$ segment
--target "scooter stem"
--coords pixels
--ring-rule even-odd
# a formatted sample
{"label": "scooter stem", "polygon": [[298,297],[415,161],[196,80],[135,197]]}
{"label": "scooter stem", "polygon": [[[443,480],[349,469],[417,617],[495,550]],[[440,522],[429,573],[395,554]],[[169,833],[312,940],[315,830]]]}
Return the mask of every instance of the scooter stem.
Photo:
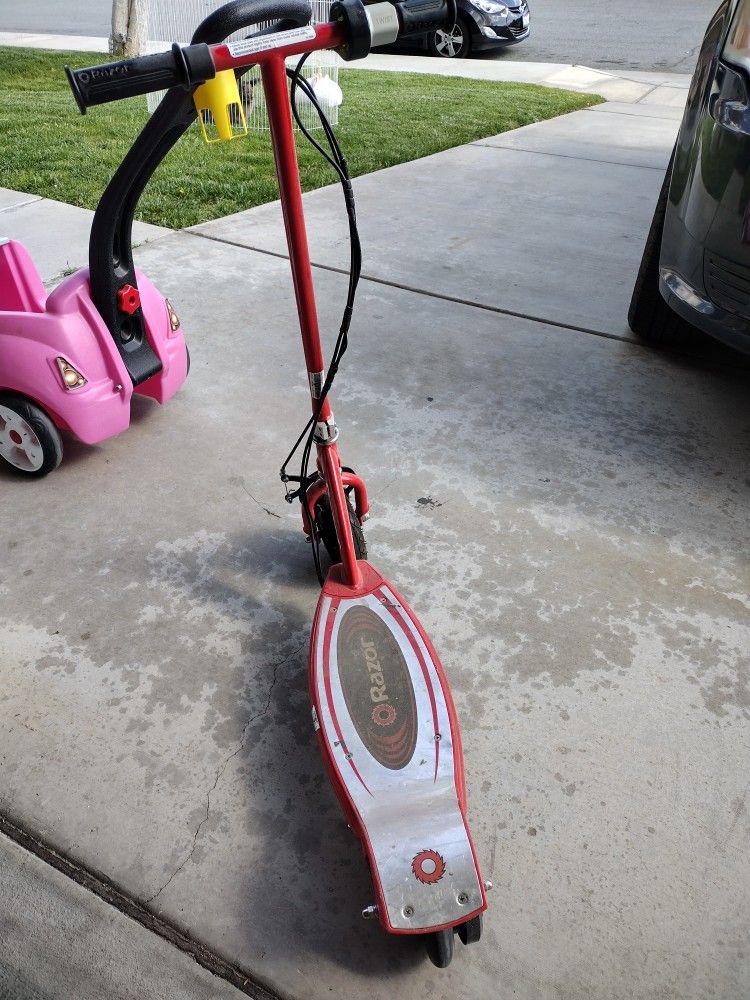
{"label": "scooter stem", "polygon": [[[280,55],[263,63],[261,69],[277,175],[301,333],[310,388],[312,410],[316,412],[319,405],[319,393],[325,379],[323,350],[321,342],[302,199],[301,187],[284,58]],[[362,575],[357,563],[335,436],[331,433],[331,440],[324,443],[317,439],[319,466],[324,477],[341,553],[343,580],[357,590],[362,584]],[[320,411],[318,426],[334,432],[333,415],[330,404],[327,397]]]}

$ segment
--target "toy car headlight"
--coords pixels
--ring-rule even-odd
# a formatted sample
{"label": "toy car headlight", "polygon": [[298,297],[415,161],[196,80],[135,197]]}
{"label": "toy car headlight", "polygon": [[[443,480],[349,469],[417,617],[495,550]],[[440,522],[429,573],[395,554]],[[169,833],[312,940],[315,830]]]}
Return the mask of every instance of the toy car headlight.
{"label": "toy car headlight", "polygon": [[68,362],[62,357],[57,357],[56,361],[64,386],[67,390],[71,390],[81,388],[88,383],[86,378]]}
{"label": "toy car headlight", "polygon": [[725,60],[750,72],[750,0],[740,0],[736,10],[724,48],[723,56]]}
{"label": "toy car headlight", "polygon": [[171,332],[174,333],[180,328],[180,320],[172,304],[169,299],[165,299],[166,306],[169,318]]}
{"label": "toy car headlight", "polygon": [[504,4],[493,1],[495,0],[470,0],[473,6],[489,14],[506,15],[508,12],[508,7]]}

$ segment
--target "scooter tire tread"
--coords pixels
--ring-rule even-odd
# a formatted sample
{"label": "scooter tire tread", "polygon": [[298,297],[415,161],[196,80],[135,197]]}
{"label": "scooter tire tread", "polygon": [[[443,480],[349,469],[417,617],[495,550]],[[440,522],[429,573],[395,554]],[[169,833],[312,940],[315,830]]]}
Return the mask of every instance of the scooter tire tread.
{"label": "scooter tire tread", "polygon": [[[328,496],[324,494],[316,505],[315,518],[317,529],[321,539],[331,561],[334,565],[341,562],[341,556]],[[362,526],[351,503],[347,497],[347,505],[356,559],[367,559],[367,547]]]}
{"label": "scooter tire tread", "polygon": [[481,914],[461,924],[455,929],[462,943],[467,945],[479,942],[482,932],[482,917]]}
{"label": "scooter tire tread", "polygon": [[452,928],[437,931],[426,935],[425,945],[429,959],[438,968],[447,968],[451,963],[453,956],[453,951],[454,933]]}

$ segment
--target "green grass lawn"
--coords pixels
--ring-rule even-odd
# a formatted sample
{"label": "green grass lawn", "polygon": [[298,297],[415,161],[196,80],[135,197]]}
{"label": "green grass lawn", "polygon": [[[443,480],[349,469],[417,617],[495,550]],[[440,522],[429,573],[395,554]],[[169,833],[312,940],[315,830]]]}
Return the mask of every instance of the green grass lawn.
{"label": "green grass lawn", "polygon": [[[81,117],[63,74],[64,62],[78,68],[96,61],[90,54],[0,48],[0,119],[2,123],[0,185],[93,209],[104,187],[147,117],[144,98],[94,108]],[[354,176],[599,103],[598,97],[540,87],[421,75],[346,69],[339,77],[345,94],[337,134]],[[256,133],[226,144],[206,146],[196,125],[187,133],[157,171],[140,204],[139,219],[174,228],[185,227],[276,199],[277,189],[268,133]],[[332,171],[302,137],[297,136],[303,189],[310,190],[333,181]]]}

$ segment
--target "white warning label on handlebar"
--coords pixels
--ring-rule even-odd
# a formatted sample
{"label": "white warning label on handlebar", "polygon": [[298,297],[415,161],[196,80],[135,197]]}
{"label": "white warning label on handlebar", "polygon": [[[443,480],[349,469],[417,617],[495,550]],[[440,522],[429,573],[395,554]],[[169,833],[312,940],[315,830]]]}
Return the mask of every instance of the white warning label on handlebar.
{"label": "white warning label on handlebar", "polygon": [[229,43],[227,47],[231,56],[237,58],[314,39],[316,35],[314,27],[307,26],[247,39],[242,41]]}

